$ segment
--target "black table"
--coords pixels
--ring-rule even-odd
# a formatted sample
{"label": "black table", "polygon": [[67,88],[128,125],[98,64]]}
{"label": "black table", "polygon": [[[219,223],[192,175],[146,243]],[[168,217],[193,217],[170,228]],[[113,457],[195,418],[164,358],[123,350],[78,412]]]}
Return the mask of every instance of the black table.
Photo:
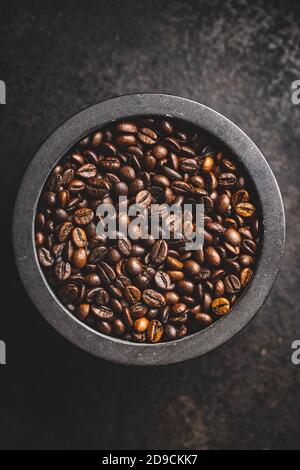
{"label": "black table", "polygon": [[[58,2],[46,0],[21,2],[0,0],[0,78],[7,84],[7,104],[0,107],[1,175],[1,293],[0,338],[7,342],[7,366],[0,366],[0,449],[43,448],[130,449],[300,448],[299,425],[300,403],[298,399],[300,383],[300,368],[291,364],[291,343],[300,337],[299,292],[300,241],[299,237],[300,107],[291,103],[291,82],[300,78],[299,24],[300,4],[296,1],[191,1],[185,0]],[[17,276],[12,255],[10,225],[15,195],[24,170],[43,139],[62,121],[84,107],[102,99],[121,94],[142,91],[166,92],[185,96],[207,104],[229,117],[248,133],[266,156],[278,180],[284,197],[288,227],[288,242],[282,270],[276,285],[260,315],[233,341],[203,358],[171,367],[150,369],[121,367],[97,360],[82,352],[67,342],[48,326],[30,302]]]}

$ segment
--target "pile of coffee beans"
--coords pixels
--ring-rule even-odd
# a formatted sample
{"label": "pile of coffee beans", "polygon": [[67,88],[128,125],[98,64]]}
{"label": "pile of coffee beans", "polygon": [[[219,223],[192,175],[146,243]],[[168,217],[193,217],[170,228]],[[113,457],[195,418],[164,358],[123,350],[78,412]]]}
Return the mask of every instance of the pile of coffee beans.
{"label": "pile of coffee beans", "polygon": [[[140,343],[155,343],[180,339],[207,327],[229,312],[252,278],[258,256],[259,240],[259,219],[252,188],[243,168],[231,154],[212,148],[202,132],[180,121],[153,116],[117,122],[93,132],[75,145],[52,170],[41,193],[35,221],[35,238],[39,263],[50,285],[61,302],[80,320],[101,333]],[[127,196],[129,204],[137,203],[148,209],[154,204],[194,204],[203,202],[205,208],[204,223],[204,247],[188,252],[185,239],[155,239],[150,236],[146,239],[134,239],[126,238],[108,239],[98,234],[96,228],[99,221],[95,211],[100,204],[113,204],[118,212],[119,196]]]}

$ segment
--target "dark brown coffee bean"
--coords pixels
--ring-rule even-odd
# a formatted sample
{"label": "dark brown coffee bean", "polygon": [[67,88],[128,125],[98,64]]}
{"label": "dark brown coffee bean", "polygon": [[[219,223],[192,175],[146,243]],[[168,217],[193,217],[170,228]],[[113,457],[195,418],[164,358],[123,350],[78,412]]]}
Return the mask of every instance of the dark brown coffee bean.
{"label": "dark brown coffee bean", "polygon": [[232,173],[228,172],[229,173],[223,173],[219,176],[218,181],[218,185],[222,188],[230,188],[235,186],[236,182],[236,175]]}
{"label": "dark brown coffee bean", "polygon": [[215,267],[219,266],[221,263],[221,258],[219,254],[215,248],[211,247],[207,247],[205,250],[205,259],[208,264]]}
{"label": "dark brown coffee bean", "polygon": [[94,214],[92,210],[88,208],[81,208],[75,211],[74,219],[75,223],[81,226],[83,226],[87,225],[91,223],[94,217]]}
{"label": "dark brown coffee bean", "polygon": [[87,239],[85,231],[82,228],[76,227],[72,230],[71,237],[72,235],[72,240],[74,244],[77,248],[83,248],[85,247],[87,243]]}
{"label": "dark brown coffee bean", "polygon": [[42,267],[47,268],[53,265],[54,261],[54,260],[49,250],[43,247],[38,249],[38,258],[40,263]]}
{"label": "dark brown coffee bean", "polygon": [[196,313],[193,317],[195,321],[201,328],[205,328],[209,326],[213,323],[212,317],[209,315],[205,313],[199,313]]}
{"label": "dark brown coffee bean", "polygon": [[75,268],[80,269],[81,269],[86,265],[87,261],[87,254],[85,249],[83,248],[79,248],[75,250],[72,256],[72,263]]}
{"label": "dark brown coffee bean", "polygon": [[75,284],[71,283],[66,283],[68,284],[64,284],[64,285],[60,291],[60,296],[61,300],[65,303],[71,303],[75,302],[78,296],[78,292],[79,292],[78,288]]}
{"label": "dark brown coffee bean", "polygon": [[97,173],[97,169],[96,166],[90,163],[87,163],[78,168],[76,174],[82,178],[87,179],[94,177]]}
{"label": "dark brown coffee bean", "polygon": [[193,293],[195,286],[193,282],[189,281],[184,279],[185,280],[178,281],[176,284],[176,290],[182,295],[189,295],[193,294]]}
{"label": "dark brown coffee bean", "polygon": [[142,263],[141,262],[138,258],[134,257],[130,257],[126,262],[125,267],[126,265],[126,272],[130,275],[135,277],[142,273],[143,269]]}
{"label": "dark brown coffee bean", "polygon": [[109,322],[111,322],[114,318],[114,314],[112,310],[109,307],[105,306],[98,306],[92,305],[91,308],[91,313],[98,319],[102,321]]}
{"label": "dark brown coffee bean", "polygon": [[152,130],[148,128],[141,128],[137,135],[138,138],[143,144],[151,146],[155,144],[157,139],[157,137],[156,133]]}
{"label": "dark brown coffee bean", "polygon": [[73,228],[73,226],[72,222],[64,222],[59,228],[57,234],[58,240],[61,242],[65,242],[69,236]]}
{"label": "dark brown coffee bean", "polygon": [[59,281],[63,281],[69,278],[71,274],[71,267],[69,263],[64,261],[57,261],[54,268],[56,277]]}
{"label": "dark brown coffee bean", "polygon": [[141,299],[141,292],[137,287],[133,285],[128,285],[124,290],[124,296],[128,303],[133,304],[138,303]]}
{"label": "dark brown coffee bean", "polygon": [[228,243],[234,246],[240,245],[241,243],[241,236],[240,234],[235,228],[231,227],[225,231],[224,236]]}
{"label": "dark brown coffee bean", "polygon": [[165,240],[157,240],[154,244],[151,250],[151,262],[157,265],[160,265],[166,260],[168,252],[168,246]]}
{"label": "dark brown coffee bean", "polygon": [[137,193],[135,200],[136,204],[142,207],[147,207],[151,204],[152,200],[152,196],[150,192],[146,190],[144,190]]}
{"label": "dark brown coffee bean", "polygon": [[102,282],[106,285],[110,285],[116,278],[116,274],[113,268],[106,263],[102,261],[98,264],[98,273],[100,277]]}
{"label": "dark brown coffee bean", "polygon": [[155,276],[155,282],[158,288],[162,290],[168,290],[173,288],[174,287],[169,276],[166,272],[162,271],[158,271]]}
{"label": "dark brown coffee bean", "polygon": [[124,166],[120,169],[119,174],[120,178],[126,182],[129,183],[134,181],[136,177],[135,170],[130,166]]}
{"label": "dark brown coffee bean", "polygon": [[161,293],[160,293],[152,289],[147,289],[143,291],[142,298],[144,303],[151,308],[160,308],[166,305],[166,301],[164,297]]}
{"label": "dark brown coffee bean", "polygon": [[184,270],[187,276],[194,277],[198,275],[201,269],[200,265],[196,262],[192,260],[191,260],[184,263]]}
{"label": "dark brown coffee bean", "polygon": [[239,292],[241,288],[241,284],[240,281],[236,275],[230,274],[224,278],[224,283],[226,291],[230,294],[235,294]]}
{"label": "dark brown coffee bean", "polygon": [[97,323],[97,328],[100,333],[107,335],[111,335],[112,331],[112,327],[111,323],[105,322],[107,321],[100,321],[98,322]]}
{"label": "dark brown coffee bean", "polygon": [[252,270],[248,267],[244,268],[243,268],[240,273],[240,278],[241,286],[244,287],[248,284],[252,277]]}

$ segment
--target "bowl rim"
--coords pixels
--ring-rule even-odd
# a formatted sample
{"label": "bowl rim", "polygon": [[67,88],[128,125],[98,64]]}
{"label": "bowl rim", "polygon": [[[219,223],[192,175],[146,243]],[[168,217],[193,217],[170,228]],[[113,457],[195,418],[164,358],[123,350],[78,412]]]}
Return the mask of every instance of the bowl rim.
{"label": "bowl rim", "polygon": [[[150,93],[141,93],[121,96],[102,101],[86,108],[65,121],[43,143],[31,161],[23,177],[16,200],[13,219],[13,242],[17,267],[22,281],[32,301],[43,316],[56,330],[70,341],[93,355],[116,363],[130,365],[164,365],[184,361],[204,354],[218,347],[230,339],[247,325],[263,305],[274,284],[280,268],[285,244],[285,213],[279,187],[270,167],[262,154],[249,137],[236,125],[226,117],[214,110],[193,100],[173,95]],[[103,335],[81,322],[68,311],[57,298],[49,286],[37,260],[34,239],[34,221],[38,199],[46,178],[56,162],[82,137],[105,124],[131,116],[160,115],[184,120],[212,135],[228,147],[242,162],[253,181],[261,203],[263,222],[263,240],[259,262],[251,283],[228,315],[223,317],[208,328],[179,340],[167,343],[149,344],[138,344]]]}

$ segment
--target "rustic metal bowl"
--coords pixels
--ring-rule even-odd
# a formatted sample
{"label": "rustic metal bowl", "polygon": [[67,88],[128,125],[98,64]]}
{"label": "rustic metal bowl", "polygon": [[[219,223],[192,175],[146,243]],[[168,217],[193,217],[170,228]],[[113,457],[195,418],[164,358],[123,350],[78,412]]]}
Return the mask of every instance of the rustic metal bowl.
{"label": "rustic metal bowl", "polygon": [[[181,97],[159,94],[135,94],[115,98],[96,104],[76,114],[55,130],[42,145],[31,162],[22,181],[15,205],[13,235],[16,260],[21,279],[34,304],[50,324],[70,341],[96,356],[118,363],[130,365],[162,365],[184,361],[204,354],[219,346],[234,336],[250,321],[263,305],[276,279],[280,266],[285,244],[285,219],[281,194],[274,176],[265,158],[248,136],[238,127],[219,113],[201,104]],[[158,344],[137,344],[106,336],[95,331],[78,320],[69,312],[55,296],[48,284],[38,263],[34,240],[34,222],[37,204],[41,190],[50,171],[57,161],[81,138],[98,127],[116,120],[139,115],[161,115],[181,119],[200,128],[232,151],[242,163],[252,180],[259,199],[263,224],[262,245],[258,266],[250,285],[229,314],[223,317],[207,329],[173,342]]]}

